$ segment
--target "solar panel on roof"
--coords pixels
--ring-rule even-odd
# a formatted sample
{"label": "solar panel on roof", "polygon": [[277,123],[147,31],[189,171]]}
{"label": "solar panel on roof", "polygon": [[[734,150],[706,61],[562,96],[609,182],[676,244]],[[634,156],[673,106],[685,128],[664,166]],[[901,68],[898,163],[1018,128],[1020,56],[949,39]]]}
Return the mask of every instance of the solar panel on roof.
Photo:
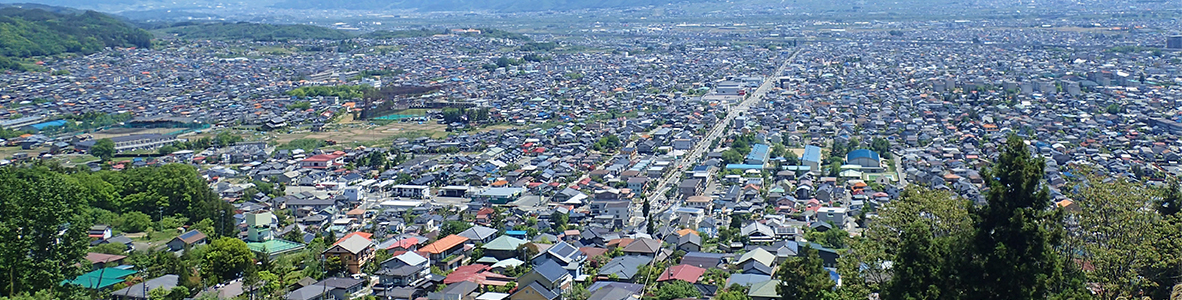
{"label": "solar panel on roof", "polygon": [[185,240],[186,240],[194,236],[199,232],[195,230],[187,232],[179,236],[180,239]]}
{"label": "solar panel on roof", "polygon": [[557,245],[555,245],[553,252],[558,255],[564,257],[568,256],[575,250],[573,247],[566,243],[561,243]]}

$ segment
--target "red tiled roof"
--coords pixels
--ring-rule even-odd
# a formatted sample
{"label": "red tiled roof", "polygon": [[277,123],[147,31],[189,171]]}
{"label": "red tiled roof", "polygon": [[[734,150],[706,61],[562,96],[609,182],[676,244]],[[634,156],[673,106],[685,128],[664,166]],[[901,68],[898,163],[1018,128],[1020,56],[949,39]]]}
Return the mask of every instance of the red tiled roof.
{"label": "red tiled roof", "polygon": [[320,155],[315,155],[304,159],[303,161],[312,162],[325,162],[334,160],[340,157],[341,156],[335,155],[322,154]]}
{"label": "red tiled roof", "polygon": [[590,247],[580,247],[579,251],[584,253],[589,259],[597,257],[605,254],[609,250],[604,248]]}
{"label": "red tiled roof", "polygon": [[443,284],[449,284],[466,281],[478,282],[482,280],[478,275],[482,272],[490,268],[489,266],[481,264],[472,264],[458,267],[444,279]]}
{"label": "red tiled roof", "polygon": [[671,267],[661,274],[657,280],[658,282],[672,280],[680,280],[695,284],[701,276],[705,273],[705,269],[690,265],[683,264]]}

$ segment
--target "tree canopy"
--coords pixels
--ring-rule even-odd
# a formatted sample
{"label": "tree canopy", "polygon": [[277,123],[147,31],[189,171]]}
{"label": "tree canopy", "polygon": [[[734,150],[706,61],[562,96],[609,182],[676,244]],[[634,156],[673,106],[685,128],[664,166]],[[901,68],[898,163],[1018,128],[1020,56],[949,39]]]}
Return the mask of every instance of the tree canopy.
{"label": "tree canopy", "polygon": [[51,289],[64,280],[81,274],[81,262],[89,242],[87,235],[89,224],[83,218],[86,204],[81,196],[85,191],[74,178],[40,167],[27,168],[11,166],[0,168],[0,195],[4,195],[4,205],[0,205],[0,212],[5,218],[0,218],[0,273],[8,275],[0,277],[0,295],[11,296]]}
{"label": "tree canopy", "polygon": [[105,14],[92,11],[86,11],[80,14],[61,14],[39,9],[29,9],[10,6],[0,9],[0,33],[0,56],[17,57],[43,56],[65,53],[91,54],[109,47],[132,47],[149,48],[151,44],[151,34]]}

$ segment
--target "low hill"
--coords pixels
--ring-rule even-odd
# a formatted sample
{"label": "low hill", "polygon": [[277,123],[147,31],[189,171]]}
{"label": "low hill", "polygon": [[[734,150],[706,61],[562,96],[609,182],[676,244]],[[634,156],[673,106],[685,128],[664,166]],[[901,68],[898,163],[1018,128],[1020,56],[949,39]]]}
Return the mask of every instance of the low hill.
{"label": "low hill", "polygon": [[483,1],[461,0],[397,0],[393,1],[379,0],[335,1],[323,0],[283,0],[273,7],[305,9],[360,9],[373,10],[396,9],[414,9],[426,11],[455,11],[470,10],[511,11],[575,10],[580,9],[611,8],[621,8],[654,5],[658,6],[676,2],[682,3],[691,2],[705,2],[706,0],[564,0],[487,0]]}
{"label": "low hill", "polygon": [[309,25],[279,25],[242,22],[236,23],[196,23],[186,22],[174,24],[173,26],[155,30],[161,34],[188,39],[231,40],[270,41],[282,41],[306,39],[316,39],[335,40],[349,38],[353,36],[344,31]]}
{"label": "low hill", "polygon": [[56,13],[40,9],[33,9],[11,6],[0,8],[0,55],[8,57],[28,57],[72,53],[87,54],[97,52],[107,47],[138,47],[145,48],[151,46],[151,34],[144,30],[137,28],[111,16],[93,11],[85,11],[77,14],[63,13]]}

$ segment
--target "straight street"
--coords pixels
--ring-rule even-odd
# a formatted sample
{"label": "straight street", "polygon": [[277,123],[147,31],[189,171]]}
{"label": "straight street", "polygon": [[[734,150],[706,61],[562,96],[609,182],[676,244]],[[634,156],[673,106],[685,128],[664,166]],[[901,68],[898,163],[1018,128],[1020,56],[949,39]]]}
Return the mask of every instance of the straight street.
{"label": "straight street", "polygon": [[[675,199],[668,199],[665,195],[673,183],[678,181],[686,169],[697,162],[698,158],[708,151],[712,141],[722,136],[735,118],[747,112],[749,108],[761,102],[766,94],[774,87],[780,74],[796,57],[801,52],[797,49],[771,74],[769,74],[763,84],[743,101],[732,108],[724,119],[719,122],[684,156],[678,161],[673,170],[667,173],[658,183],[648,200],[652,202],[655,213],[650,216],[641,216],[635,213],[632,219],[633,226],[643,222],[649,217],[663,215],[677,204]],[[658,222],[666,222],[670,219],[658,219]],[[641,209],[636,206],[636,210]]]}

